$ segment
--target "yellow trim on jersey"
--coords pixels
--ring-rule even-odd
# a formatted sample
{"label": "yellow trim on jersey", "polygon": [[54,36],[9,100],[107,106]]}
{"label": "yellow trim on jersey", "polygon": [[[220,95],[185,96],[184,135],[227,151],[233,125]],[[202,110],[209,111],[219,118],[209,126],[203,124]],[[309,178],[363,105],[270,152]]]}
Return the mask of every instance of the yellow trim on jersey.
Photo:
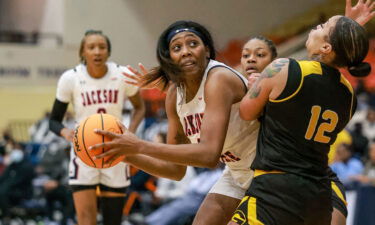
{"label": "yellow trim on jersey", "polygon": [[284,174],[285,172],[274,170],[269,171],[261,170],[255,170],[254,173],[254,177],[255,177],[266,174]]}
{"label": "yellow trim on jersey", "polygon": [[340,78],[340,82],[346,86],[349,90],[351,93],[352,94],[354,93],[353,89],[349,81],[341,74]]}
{"label": "yellow trim on jersey", "polygon": [[350,114],[350,119],[353,116],[352,111],[354,99],[354,92],[352,87],[349,81],[341,74],[340,78],[340,82],[346,86],[352,95],[351,103]]}
{"label": "yellow trim on jersey", "polygon": [[313,74],[322,75],[323,73],[323,71],[320,62],[314,61],[296,61],[299,63],[301,70],[302,75],[303,77],[309,75]]}
{"label": "yellow trim on jersey", "polygon": [[335,182],[331,181],[331,187],[332,189],[344,204],[347,205],[347,203],[341,191],[338,187]]}
{"label": "yellow trim on jersey", "polygon": [[252,197],[251,196],[248,202],[248,224],[251,225],[265,225],[262,222],[257,219],[256,208],[256,198]]}
{"label": "yellow trim on jersey", "polygon": [[[240,225],[244,225],[246,221],[246,217],[245,213],[241,210],[237,209],[232,217],[232,219],[230,219]],[[246,197],[243,197],[239,205],[240,206],[246,201],[249,199],[249,196],[244,196]]]}
{"label": "yellow trim on jersey", "polygon": [[276,103],[285,101],[290,99],[296,95],[302,87],[304,80],[305,77],[312,74],[322,75],[323,73],[322,68],[320,63],[316,61],[297,61],[298,65],[299,64],[301,71],[301,79],[300,84],[296,91],[294,93],[287,97],[283,99],[277,100],[269,99],[270,102],[272,102]]}

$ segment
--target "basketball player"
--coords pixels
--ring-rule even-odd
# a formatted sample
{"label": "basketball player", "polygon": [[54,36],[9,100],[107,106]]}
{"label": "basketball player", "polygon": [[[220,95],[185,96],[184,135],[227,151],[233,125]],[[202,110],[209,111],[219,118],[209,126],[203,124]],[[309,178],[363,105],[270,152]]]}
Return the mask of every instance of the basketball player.
{"label": "basketball player", "polygon": [[[259,76],[258,72],[262,70],[277,57],[277,52],[273,42],[260,35],[249,40],[244,46],[242,51],[241,66],[243,74],[249,77],[249,85],[251,85],[253,80]],[[345,188],[330,168],[328,172],[331,180],[332,192],[332,204],[333,208],[331,225],[345,225],[346,223],[347,211],[345,193]],[[353,8],[351,5],[351,0],[347,0],[346,3],[346,11],[345,9],[346,16],[353,18],[357,22],[362,25],[366,24],[369,20],[375,16],[375,12],[371,12],[375,8],[375,4],[370,1],[365,2],[361,0],[359,0]]]}
{"label": "basketball player", "polygon": [[[110,39],[100,31],[90,30],[85,33],[81,43],[79,54],[81,63],[74,68],[65,72],[60,78],[57,88],[56,98],[53,107],[50,123],[50,128],[54,133],[63,137],[68,141],[72,141],[73,131],[63,126],[62,121],[69,103],[72,103],[75,111],[75,119],[78,123],[85,118],[96,113],[107,113],[115,116],[120,119],[122,114],[123,104],[128,98],[134,107],[134,113],[128,131],[135,132],[137,127],[144,115],[145,110],[144,103],[139,94],[138,88],[125,83],[122,74],[127,69],[112,62],[106,62],[111,52],[111,48]],[[104,225],[117,225],[121,224],[122,210],[124,204],[126,187],[130,184],[128,166],[124,163],[120,163],[110,168],[104,169],[98,169],[87,166],[76,156],[72,149],[69,168],[69,184],[73,192],[73,196],[78,219],[78,224],[83,225],[93,225],[97,224],[96,220],[97,210],[97,200],[96,189],[99,185],[101,195],[100,202],[103,218]]]}
{"label": "basketball player", "polygon": [[331,221],[331,182],[327,174],[329,146],[335,141],[337,134],[343,129],[354,113],[356,105],[356,101],[351,84],[339,73],[338,68],[346,67],[353,76],[365,76],[370,72],[371,68],[369,64],[363,62],[369,48],[369,41],[365,30],[357,23],[348,17],[340,16],[334,16],[325,23],[317,26],[310,32],[306,45],[308,54],[312,61],[297,61],[293,59],[278,59],[272,62],[262,73],[241,102],[240,115],[244,120],[253,120],[261,116],[261,126],[257,146],[257,155],[250,168],[255,169],[253,182],[250,187],[233,217],[231,224],[276,224],[281,225],[314,224],[329,225]]}
{"label": "basketball player", "polygon": [[[226,224],[226,215],[230,210],[233,214],[232,208],[233,204],[230,203],[236,201],[229,201],[225,202],[221,200],[226,199],[225,195],[237,189],[235,188],[230,189],[226,188],[227,192],[220,195],[220,193],[215,195],[212,193],[215,191],[211,191],[211,194],[208,195],[200,210],[199,211],[194,224]],[[177,173],[170,173],[171,170],[176,172],[176,169],[167,166],[163,167],[163,165],[171,165],[169,164],[163,164],[167,162],[158,161],[160,162],[152,161],[155,160],[148,157],[138,155],[138,156],[127,157],[127,160],[130,161],[135,165],[144,169],[146,168],[147,172],[153,173],[153,174],[161,176],[166,176],[173,179],[177,178],[173,175],[177,175]],[[180,146],[174,150],[175,148],[166,147],[169,149],[158,156],[156,150],[147,154],[149,155],[166,160],[170,160],[169,156],[174,156],[172,155],[177,154],[176,159],[171,160],[175,162],[181,164],[187,164],[205,166],[199,163],[198,158],[196,163],[192,161],[194,161],[193,157],[184,161],[186,157],[182,154],[174,153],[174,151],[179,151],[180,147],[184,147],[181,149],[189,149],[191,145],[186,145],[184,146]],[[133,137],[128,137],[129,145],[126,145],[126,139],[121,141],[121,137],[107,132],[102,132],[98,131],[115,139],[113,143],[107,145],[113,148],[113,151],[107,154],[112,154],[116,157],[121,150],[120,148],[125,146],[121,145],[120,141],[126,146],[123,150],[131,150],[132,144],[139,145],[139,143],[129,143],[133,141],[139,142],[141,140],[135,140],[131,138]],[[155,85],[160,87],[167,86],[169,80],[172,80],[172,83],[177,83],[172,79],[170,77],[156,76],[153,80],[149,81],[153,86]],[[161,63],[161,65],[170,65],[172,64],[165,59],[171,58],[168,55],[165,56],[165,54],[169,54],[165,49],[164,56],[161,47],[162,44],[167,45],[163,41],[163,34],[159,42],[159,60]],[[175,118],[186,109],[186,104],[181,104],[181,109],[177,104],[178,115],[176,115],[176,109],[173,104],[172,113],[168,113],[169,121],[174,121],[172,120],[178,121],[178,118]],[[173,123],[168,124],[174,129],[169,129],[170,133],[177,132],[174,136],[176,136],[179,140],[185,135],[181,135],[182,132],[180,130],[179,134],[173,126],[179,126],[178,122],[175,122],[178,124],[174,125]],[[203,129],[204,125],[205,127],[205,120],[203,120],[202,125],[200,122],[196,124],[201,125],[202,129],[202,133],[200,133],[200,137],[204,136],[203,130],[206,130],[206,132],[210,132],[213,128],[207,129]],[[190,110],[194,109],[194,104],[200,104],[193,101],[188,102]],[[168,101],[168,96],[166,105],[168,110],[168,105],[171,105],[171,102],[176,105],[176,100],[174,99]],[[190,120],[184,120],[180,119],[183,125],[189,125]],[[139,66],[144,73],[148,73],[143,66]],[[176,140],[169,138],[169,143],[173,142],[176,143]],[[221,204],[223,209],[217,209],[218,204]],[[204,152],[200,155],[196,155],[197,158],[204,156]],[[207,109],[206,107],[205,117],[211,118],[211,116],[207,116]],[[178,100],[177,103],[181,102],[181,97],[173,97],[175,98],[179,98],[179,102]],[[185,133],[189,137],[189,129]],[[157,146],[161,149],[167,146]],[[139,76],[140,75],[137,71],[133,71]],[[200,78],[199,80],[194,82],[198,83],[198,81],[203,82]],[[201,143],[197,146],[206,146]],[[149,160],[147,164],[143,162],[147,160],[145,159]],[[255,132],[249,133],[250,137]],[[169,96],[171,96],[171,90],[169,90]],[[205,96],[205,100],[209,100],[209,98]],[[198,140],[192,141],[194,143],[198,142]],[[195,43],[191,43],[191,45],[195,46]],[[183,93],[176,92],[178,93],[183,96]],[[229,131],[227,137],[231,135]],[[170,69],[176,69],[178,72],[178,68],[173,68]],[[177,80],[178,80],[178,77],[173,77]],[[188,154],[189,156],[189,150],[186,150]],[[93,148],[101,147],[102,146],[97,146]],[[134,84],[138,84],[138,82],[134,82]],[[212,205],[212,209],[208,208]],[[134,80],[141,81],[137,80],[137,76]],[[177,89],[173,86],[172,84],[172,88]],[[134,155],[134,152],[129,153]],[[190,160],[189,163],[185,161]],[[173,90],[172,93],[177,91]],[[155,166],[156,163],[159,167]],[[192,36],[195,34],[189,34]],[[175,46],[179,48],[181,46]],[[196,99],[198,95],[194,97]],[[208,102],[206,106],[208,108]],[[216,200],[212,199],[216,197]],[[214,107],[212,110],[215,111]],[[215,109],[220,109],[219,107]],[[233,132],[238,132],[237,130]],[[98,157],[103,157],[103,155]],[[144,166],[147,165],[147,168]],[[164,45],[164,49],[166,48]],[[206,67],[206,71],[208,70]],[[238,92],[238,88],[236,91]],[[171,118],[173,115],[173,119]],[[219,182],[217,186],[220,184]],[[185,93],[188,94],[188,92]],[[179,117],[182,118],[182,116]],[[211,120],[206,120],[207,121]]]}
{"label": "basketball player", "polygon": [[178,21],[169,26],[161,35],[158,42],[157,54],[160,66],[150,72],[147,76],[148,82],[159,81],[163,87],[170,83],[166,99],[166,108],[168,119],[168,131],[167,144],[159,144],[143,141],[128,133],[122,136],[102,131],[97,131],[114,139],[105,145],[112,148],[107,155],[113,154],[113,158],[121,154],[126,154],[126,161],[139,168],[154,175],[179,180],[184,176],[187,165],[213,168],[221,161],[227,165],[222,176],[210,191],[201,206],[194,220],[194,224],[227,224],[249,185],[252,178],[252,172],[249,167],[249,163],[254,159],[255,146],[259,125],[257,121],[245,122],[239,116],[239,102],[247,91],[246,78],[231,68],[214,60],[215,56],[214,46],[210,33],[200,24],[189,21]]}
{"label": "basketball player", "polygon": [[[242,50],[241,67],[243,74],[249,77],[249,86],[253,85],[252,84],[252,80],[259,78],[259,72],[260,72],[277,57],[277,52],[274,43],[270,40],[262,36],[257,36],[250,39],[244,46]],[[333,208],[331,225],[345,225],[346,223],[347,210],[346,206],[345,189],[342,183],[338,179],[336,174],[329,168],[330,179],[332,180],[332,204]]]}

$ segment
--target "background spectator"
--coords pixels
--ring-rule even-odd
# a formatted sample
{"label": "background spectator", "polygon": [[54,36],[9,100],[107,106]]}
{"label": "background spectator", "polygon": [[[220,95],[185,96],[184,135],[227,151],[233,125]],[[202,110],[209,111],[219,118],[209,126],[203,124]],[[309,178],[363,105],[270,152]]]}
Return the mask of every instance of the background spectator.
{"label": "background spectator", "polygon": [[336,151],[336,158],[335,162],[331,165],[332,170],[336,173],[341,182],[346,186],[350,184],[351,183],[354,176],[362,174],[363,170],[363,163],[358,159],[352,156],[352,152],[349,145],[345,144],[340,144],[342,145],[339,145]]}

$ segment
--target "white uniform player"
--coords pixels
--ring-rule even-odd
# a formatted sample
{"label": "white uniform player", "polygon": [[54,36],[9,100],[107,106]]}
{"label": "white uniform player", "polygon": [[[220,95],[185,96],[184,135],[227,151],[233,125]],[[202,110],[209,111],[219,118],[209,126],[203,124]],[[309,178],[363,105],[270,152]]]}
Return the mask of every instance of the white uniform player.
{"label": "white uniform player", "polygon": [[[108,71],[106,75],[99,79],[94,78],[89,75],[84,64],[80,64],[73,69],[66,71],[61,77],[58,83],[56,99],[64,103],[72,102],[75,114],[75,119],[77,123],[89,116],[96,113],[106,113],[115,116],[121,120],[122,110],[124,102],[127,96],[132,96],[138,92],[138,88],[134,86],[125,83],[125,78],[122,74],[123,70],[129,72],[127,68],[117,65],[112,62],[107,62]],[[85,164],[76,156],[74,150],[71,150],[69,170],[69,185],[93,185],[102,184],[108,187],[115,188],[124,188],[130,184],[129,175],[127,164],[121,162],[113,167],[102,169],[98,169],[90,167]]]}
{"label": "white uniform player", "polygon": [[[210,193],[217,193],[239,199],[242,199],[251,182],[253,175],[253,171],[249,168],[255,156],[256,148],[256,143],[259,126],[259,121],[245,121],[240,118],[239,113],[239,106],[240,102],[232,105],[228,128],[221,156],[221,161],[227,165],[222,176],[210,191]],[[246,87],[247,81],[241,74],[222,63],[218,62],[214,60],[210,60],[197,93],[192,100],[186,103],[182,96],[186,96],[182,87],[177,89],[177,95],[176,110],[184,130],[185,135],[188,137],[191,143],[199,143],[201,122],[203,117],[206,106],[204,95],[205,82],[209,71],[216,67],[224,67],[229,69],[243,81]]]}

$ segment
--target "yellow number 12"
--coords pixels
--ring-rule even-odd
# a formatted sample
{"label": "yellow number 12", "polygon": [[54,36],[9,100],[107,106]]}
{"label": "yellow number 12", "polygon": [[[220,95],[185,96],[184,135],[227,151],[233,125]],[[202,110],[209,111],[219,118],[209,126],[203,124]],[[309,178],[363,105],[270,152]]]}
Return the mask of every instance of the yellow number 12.
{"label": "yellow number 12", "polygon": [[[338,121],[338,116],[336,112],[329,110],[325,110],[322,114],[322,119],[327,121],[320,124],[314,138],[314,141],[323,143],[327,143],[329,142],[331,138],[324,135],[324,132],[330,132],[334,131]],[[312,107],[311,112],[311,116],[309,124],[305,135],[305,139],[310,140],[311,140],[316,130],[321,113],[321,107],[316,105]]]}

